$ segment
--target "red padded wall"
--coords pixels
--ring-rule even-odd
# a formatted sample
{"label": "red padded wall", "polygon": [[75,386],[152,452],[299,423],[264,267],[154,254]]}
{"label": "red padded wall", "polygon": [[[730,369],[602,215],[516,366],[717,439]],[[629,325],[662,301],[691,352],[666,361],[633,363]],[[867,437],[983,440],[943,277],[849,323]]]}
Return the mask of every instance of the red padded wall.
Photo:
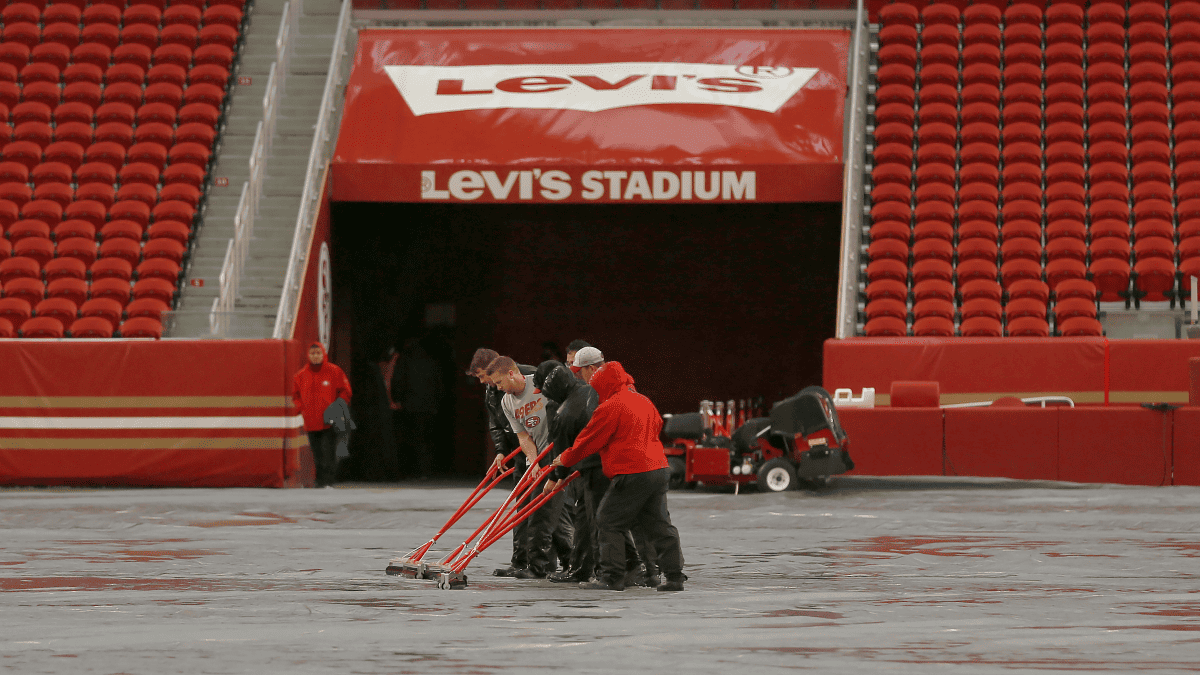
{"label": "red padded wall", "polygon": [[1059,408],[1059,480],[1090,483],[1096,482],[1141,485],[1163,485],[1170,484],[1172,439],[1170,434],[1171,418],[1169,414],[1137,407],[1087,408]]}
{"label": "red padded wall", "polygon": [[945,410],[945,447],[947,475],[1000,477],[1031,480],[1057,480],[1058,474],[1059,412],[1054,408],[960,408]]}
{"label": "red padded wall", "polygon": [[850,453],[856,467],[852,474],[881,476],[892,475],[943,475],[943,412],[937,408],[918,408],[896,409],[886,408],[864,409],[845,408],[838,410],[838,416],[850,439]]}

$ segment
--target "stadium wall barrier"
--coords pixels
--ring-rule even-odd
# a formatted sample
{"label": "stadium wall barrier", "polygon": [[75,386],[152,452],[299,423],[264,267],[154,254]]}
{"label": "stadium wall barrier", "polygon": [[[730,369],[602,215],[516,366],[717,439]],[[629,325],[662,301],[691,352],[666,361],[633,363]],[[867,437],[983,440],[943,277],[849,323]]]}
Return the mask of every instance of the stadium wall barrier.
{"label": "stadium wall barrier", "polygon": [[991,400],[1004,396],[1062,395],[1071,397],[1076,404],[1130,404],[1153,403],[1187,404],[1190,385],[1188,359],[1200,356],[1200,340],[1108,340],[1104,338],[851,338],[824,342],[823,382],[826,389],[849,388],[858,391],[865,387],[875,387],[877,405],[890,405],[890,388],[893,381],[938,381],[942,405]]}
{"label": "stadium wall barrier", "polygon": [[220,340],[176,341],[132,340],[74,341],[0,340],[0,363],[5,364],[0,399],[0,485],[248,487],[300,486],[312,483],[312,462],[298,409],[291,403],[292,374],[301,367],[304,352],[298,343],[278,340]]}
{"label": "stadium wall barrier", "polygon": [[849,408],[839,410],[839,417],[850,439],[850,451],[857,467],[850,475],[896,476],[901,475],[942,475],[1138,485],[1200,485],[1200,408],[1156,409],[1129,406],[1093,407],[963,408]]}
{"label": "stadium wall barrier", "polygon": [[[1190,359],[1200,356],[1200,340],[1106,340],[1102,338],[1004,339],[857,338],[825,342],[823,383],[826,389],[875,387],[877,408],[842,408],[838,414],[849,435],[857,475],[940,475],[1152,485],[1200,485],[1200,407],[1189,407]],[[939,384],[941,405],[1043,395],[1064,395],[1076,400],[1076,407],[891,408],[890,389],[893,381],[934,381]]]}

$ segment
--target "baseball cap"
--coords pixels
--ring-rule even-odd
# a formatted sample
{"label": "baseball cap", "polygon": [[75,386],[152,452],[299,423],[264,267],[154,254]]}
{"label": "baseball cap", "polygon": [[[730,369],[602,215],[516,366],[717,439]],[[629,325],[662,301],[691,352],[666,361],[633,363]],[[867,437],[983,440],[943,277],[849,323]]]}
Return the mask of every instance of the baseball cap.
{"label": "baseball cap", "polygon": [[576,352],[574,362],[570,365],[574,368],[581,368],[587,366],[601,364],[605,360],[602,353],[599,349],[589,346],[583,348]]}

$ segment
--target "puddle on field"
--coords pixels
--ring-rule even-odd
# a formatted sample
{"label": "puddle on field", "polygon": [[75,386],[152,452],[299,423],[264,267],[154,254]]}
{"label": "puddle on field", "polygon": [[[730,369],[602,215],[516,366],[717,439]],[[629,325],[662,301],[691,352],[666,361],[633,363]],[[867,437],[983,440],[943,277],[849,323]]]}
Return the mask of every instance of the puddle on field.
{"label": "puddle on field", "polygon": [[88,576],[72,577],[28,577],[0,578],[0,592],[49,591],[93,591],[112,590],[135,591],[216,592],[238,591],[242,592],[283,590],[310,592],[340,590],[338,586],[307,584],[290,584],[271,581],[223,580],[188,578],[128,578]]}
{"label": "puddle on field", "polygon": [[238,526],[266,526],[282,524],[293,524],[298,521],[293,518],[273,513],[250,513],[245,512],[236,514],[233,519],[222,519],[206,521],[193,521],[188,523],[189,526],[208,528]]}

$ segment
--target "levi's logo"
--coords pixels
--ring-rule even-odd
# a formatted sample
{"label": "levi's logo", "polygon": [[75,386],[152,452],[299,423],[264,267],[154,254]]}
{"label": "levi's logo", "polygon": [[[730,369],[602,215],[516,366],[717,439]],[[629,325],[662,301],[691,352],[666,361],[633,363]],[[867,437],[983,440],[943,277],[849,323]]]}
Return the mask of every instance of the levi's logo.
{"label": "levi's logo", "polygon": [[624,107],[660,104],[698,104],[730,106],[775,112],[813,78],[819,69],[778,66],[747,66],[712,64],[624,62],[620,63],[453,66],[384,66],[385,70],[415,115],[459,111],[505,108],[556,109],[592,112]]}

